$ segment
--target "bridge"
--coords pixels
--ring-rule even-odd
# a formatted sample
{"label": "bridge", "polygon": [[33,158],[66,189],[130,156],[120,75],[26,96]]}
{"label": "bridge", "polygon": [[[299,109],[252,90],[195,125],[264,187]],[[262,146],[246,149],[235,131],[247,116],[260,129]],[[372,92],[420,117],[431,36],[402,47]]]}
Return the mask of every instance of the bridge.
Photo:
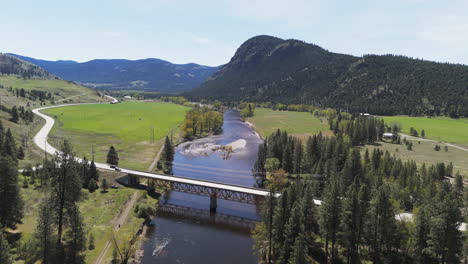
{"label": "bridge", "polygon": [[[175,191],[206,196],[210,197],[210,211],[216,211],[217,205],[217,198],[221,199],[251,204],[255,204],[258,199],[270,196],[270,192],[264,189],[249,187],[218,182],[195,179],[170,175],[165,175],[142,171],[123,168],[120,168],[120,172],[130,175],[133,183],[139,182],[139,178],[145,178],[150,179],[158,186],[163,186]],[[42,110],[53,108],[86,104],[85,102],[80,104],[64,104],[44,107],[33,109],[33,113],[44,119],[46,123],[35,136],[33,140],[38,147],[47,153],[54,155],[61,153],[47,142],[47,138],[55,123],[53,118],[40,112]],[[111,168],[110,165],[102,163],[95,163],[96,167],[103,170],[115,171],[115,168]],[[118,101],[114,98],[107,96],[112,99],[112,103]],[[82,159],[76,158],[77,162],[82,162]],[[278,198],[278,192],[273,195]]]}

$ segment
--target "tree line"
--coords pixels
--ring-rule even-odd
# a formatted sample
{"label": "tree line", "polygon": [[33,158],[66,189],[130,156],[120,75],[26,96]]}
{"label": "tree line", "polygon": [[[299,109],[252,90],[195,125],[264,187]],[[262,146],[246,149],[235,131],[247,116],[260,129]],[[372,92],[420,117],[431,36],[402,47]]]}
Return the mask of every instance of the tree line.
{"label": "tree line", "polygon": [[222,131],[223,118],[223,114],[220,112],[212,110],[207,107],[196,107],[186,112],[184,121],[181,128],[186,139],[191,139],[195,137],[198,137],[212,133],[217,134]]}
{"label": "tree line", "polygon": [[[380,120],[357,118],[348,126],[340,126],[335,137],[324,137],[320,134],[310,137],[304,146],[299,140],[279,130],[266,139],[259,147],[258,158],[254,168],[259,183],[282,193],[278,200],[264,202],[262,223],[256,227],[254,234],[256,251],[263,264],[268,262],[270,246],[272,252],[271,257],[272,263],[309,263],[313,260],[323,263],[360,263],[366,259],[376,263],[461,263],[463,238],[458,228],[463,220],[462,209],[466,205],[463,196],[464,191],[462,175],[453,172],[453,166],[442,163],[418,166],[412,161],[403,161],[378,149],[361,153],[355,144],[377,140],[382,130]],[[415,212],[414,223],[410,221],[397,221],[395,215],[402,210]],[[355,131],[363,131],[371,126],[375,132],[367,132],[353,140]],[[319,209],[314,205],[312,197],[323,200]],[[446,177],[453,177],[455,184],[450,184]],[[272,240],[270,245],[269,233],[271,229]]]}

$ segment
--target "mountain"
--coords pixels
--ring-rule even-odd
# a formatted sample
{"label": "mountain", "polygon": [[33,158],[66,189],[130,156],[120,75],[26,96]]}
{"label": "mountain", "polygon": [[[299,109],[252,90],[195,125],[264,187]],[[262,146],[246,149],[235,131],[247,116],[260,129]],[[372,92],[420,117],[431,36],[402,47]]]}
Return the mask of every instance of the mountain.
{"label": "mountain", "polygon": [[243,101],[266,102],[289,104],[311,104],[323,107],[331,107],[383,115],[405,114],[412,115],[433,115],[468,116],[468,66],[453,64],[432,62],[400,56],[388,55],[368,55],[361,57],[332,53],[318,46],[293,39],[287,40],[269,36],[256,36],[243,43],[229,62],[197,88],[184,95],[194,100],[203,98],[228,102],[233,101],[238,102]]}
{"label": "mountain", "polygon": [[217,71],[218,67],[210,67],[191,63],[187,64],[173,64],[167,61],[156,59],[130,60],[116,59],[107,60],[101,59],[80,63],[73,61],[66,61],[62,60],[56,61],[39,60],[14,54],[10,54],[26,61],[33,63],[60,77],[60,78],[77,82],[87,86],[106,89],[124,89],[172,92],[188,91],[195,87],[197,87],[211,75]]}
{"label": "mountain", "polygon": [[6,54],[0,54],[0,73],[7,75],[19,75],[25,78],[29,79],[33,78],[44,79],[54,79],[57,78],[45,70],[38,66],[20,59],[16,57]]}

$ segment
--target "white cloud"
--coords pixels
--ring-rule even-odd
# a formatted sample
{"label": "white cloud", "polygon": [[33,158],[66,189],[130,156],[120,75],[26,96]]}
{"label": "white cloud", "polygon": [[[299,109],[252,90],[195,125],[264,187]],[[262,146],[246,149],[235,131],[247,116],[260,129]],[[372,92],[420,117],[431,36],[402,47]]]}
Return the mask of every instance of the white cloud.
{"label": "white cloud", "polygon": [[200,44],[204,44],[211,43],[211,40],[207,38],[199,36],[194,35],[193,34],[191,38],[193,42]]}

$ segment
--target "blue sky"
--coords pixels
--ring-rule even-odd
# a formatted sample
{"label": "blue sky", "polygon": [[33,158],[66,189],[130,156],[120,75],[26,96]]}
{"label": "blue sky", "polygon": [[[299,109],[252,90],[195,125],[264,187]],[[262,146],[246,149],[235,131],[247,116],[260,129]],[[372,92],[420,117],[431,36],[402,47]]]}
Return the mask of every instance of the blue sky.
{"label": "blue sky", "polygon": [[67,59],[85,61],[97,58],[123,58],[127,59],[158,58],[177,63],[194,62],[213,66],[228,62],[240,44],[252,36],[264,34],[287,38],[294,38],[319,45],[331,51],[356,55],[371,54],[398,54],[444,62],[468,64],[468,0],[389,0],[385,1],[375,0],[286,0],[237,0],[233,1],[221,0],[208,1],[202,0],[83,0],[75,1],[53,0],[22,0],[10,1],[0,0],[1,11],[0,20],[0,52],[10,52],[47,60]]}

